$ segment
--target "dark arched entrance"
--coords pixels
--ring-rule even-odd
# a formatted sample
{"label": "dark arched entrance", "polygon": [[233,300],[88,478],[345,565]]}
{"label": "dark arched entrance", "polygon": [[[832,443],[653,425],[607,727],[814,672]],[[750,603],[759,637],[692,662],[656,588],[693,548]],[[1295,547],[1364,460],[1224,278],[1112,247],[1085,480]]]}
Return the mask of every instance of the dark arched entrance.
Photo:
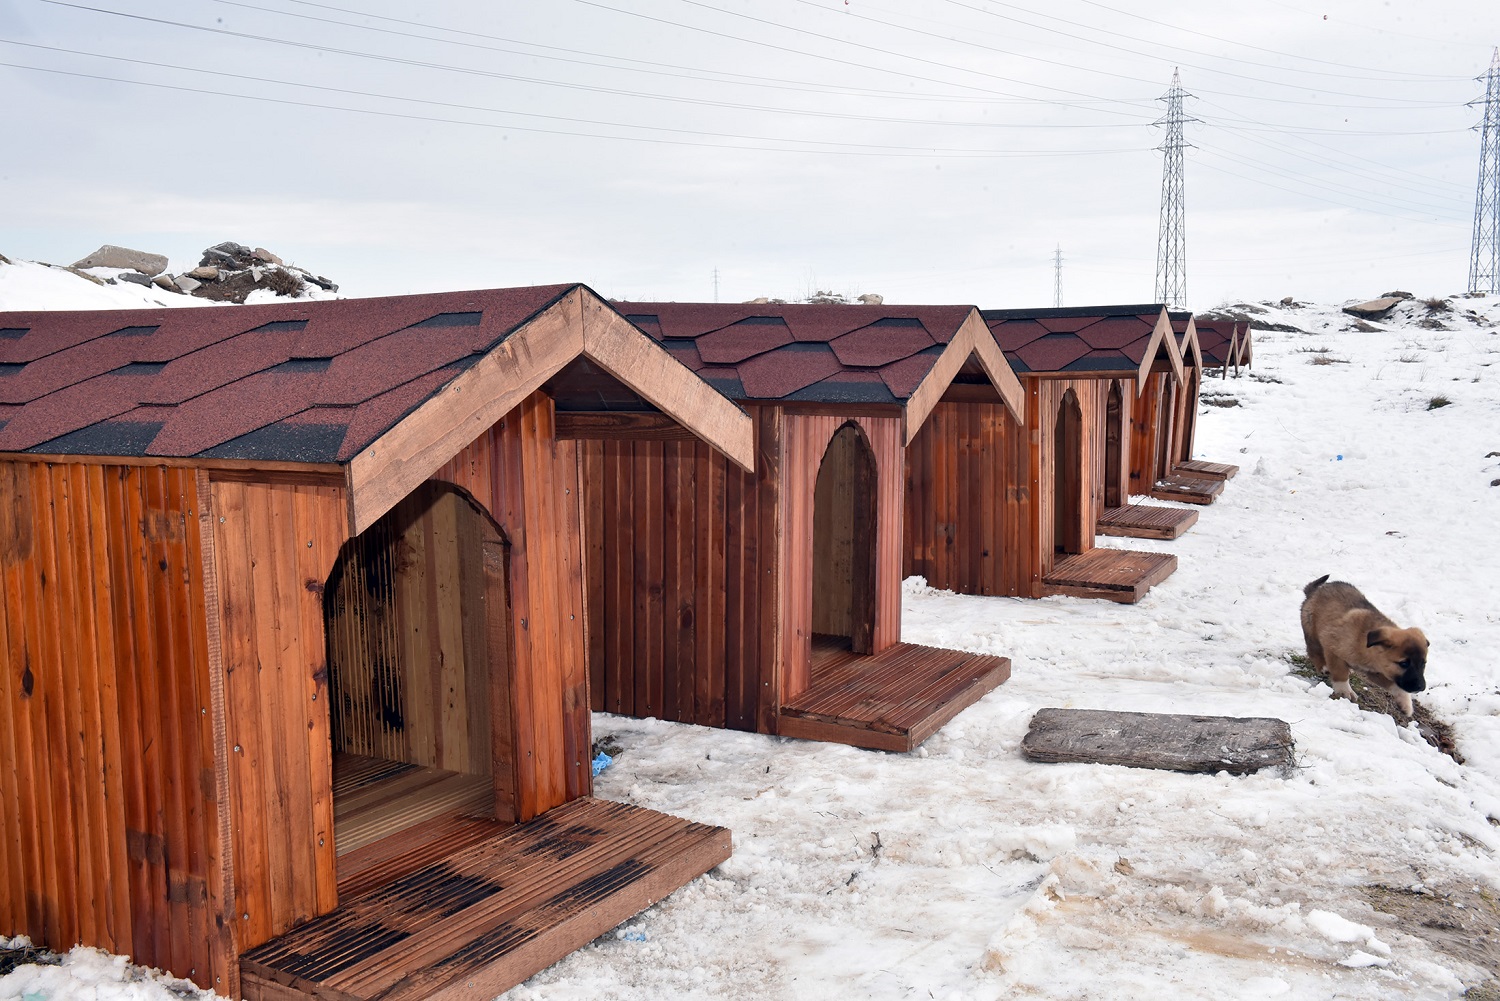
{"label": "dark arched entrance", "polygon": [[1188,382],[1185,391],[1183,422],[1181,433],[1179,460],[1185,462],[1191,460],[1196,419],[1196,403],[1199,391],[1199,370],[1194,366],[1190,371]]}
{"label": "dark arched entrance", "polygon": [[340,856],[390,834],[445,815],[466,814],[514,821],[516,788],[510,698],[514,660],[510,631],[507,543],[500,528],[471,498],[450,484],[428,480],[357,538],[346,543],[323,589],[334,766],[335,847]]}
{"label": "dark arched entrance", "polygon": [[871,444],[860,426],[850,421],[835,433],[824,453],[816,481],[814,503],[813,546],[812,627],[816,648],[840,647],[864,655],[874,651],[877,465]]}
{"label": "dark arched entrance", "polygon": [[1074,391],[1069,389],[1060,402],[1054,429],[1053,449],[1054,497],[1054,552],[1058,554],[1077,554],[1083,552],[1083,516],[1082,421],[1080,404]]}
{"label": "dark arched entrance", "polygon": [[1124,506],[1124,499],[1122,488],[1122,468],[1124,460],[1123,407],[1123,397],[1118,380],[1112,380],[1107,398],[1105,428],[1105,468],[1104,501],[1106,509]]}
{"label": "dark arched entrance", "polygon": [[1154,480],[1162,480],[1170,473],[1173,463],[1171,452],[1171,432],[1175,415],[1177,386],[1168,379],[1158,397],[1156,448],[1154,458]]}

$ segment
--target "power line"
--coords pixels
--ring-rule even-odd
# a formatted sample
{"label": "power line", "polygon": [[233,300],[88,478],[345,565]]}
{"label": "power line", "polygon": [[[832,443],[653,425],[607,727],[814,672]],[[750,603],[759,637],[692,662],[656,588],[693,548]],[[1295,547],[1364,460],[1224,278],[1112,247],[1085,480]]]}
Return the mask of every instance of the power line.
{"label": "power line", "polygon": [[1473,236],[1468,291],[1475,292],[1500,293],[1500,47],[1496,47],[1488,73],[1476,79],[1486,82],[1485,98],[1471,103],[1484,105],[1481,133],[1480,167],[1476,193]]}
{"label": "power line", "polygon": [[[618,128],[761,142],[772,142],[798,145],[772,146],[739,145],[645,136],[614,135],[431,116],[376,109],[354,107],[139,80],[0,61],[4,67],[91,80],[281,105],[425,122],[552,135],[717,149],[864,156],[982,158],[1002,158],[1139,152],[1132,147],[1109,150],[994,150],[848,143],[733,134],[573,118],[443,102],[193,68],[121,57],[79,52],[83,55],[264,83],[461,110],[526,117]],[[1,39],[3,43],[43,49],[51,48]]]}

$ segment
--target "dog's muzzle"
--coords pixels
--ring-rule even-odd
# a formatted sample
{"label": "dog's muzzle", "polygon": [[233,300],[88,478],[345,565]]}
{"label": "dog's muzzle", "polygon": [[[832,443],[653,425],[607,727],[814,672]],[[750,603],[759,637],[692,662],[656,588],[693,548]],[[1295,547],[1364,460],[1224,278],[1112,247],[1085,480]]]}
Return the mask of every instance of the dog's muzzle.
{"label": "dog's muzzle", "polygon": [[1415,693],[1425,691],[1425,680],[1422,674],[1417,674],[1403,674],[1397,681],[1397,686],[1401,689],[1409,693]]}

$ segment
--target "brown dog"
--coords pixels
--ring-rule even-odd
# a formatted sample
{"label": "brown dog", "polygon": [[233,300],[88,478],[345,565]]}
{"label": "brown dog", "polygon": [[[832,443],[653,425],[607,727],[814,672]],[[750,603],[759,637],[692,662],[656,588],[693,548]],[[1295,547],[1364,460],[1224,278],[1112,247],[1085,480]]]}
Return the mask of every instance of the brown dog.
{"label": "brown dog", "polygon": [[1357,588],[1345,582],[1329,582],[1326,574],[1304,587],[1305,599],[1301,607],[1301,619],[1309,660],[1330,678],[1335,694],[1355,699],[1349,680],[1351,669],[1387,692],[1408,717],[1413,713],[1411,693],[1425,690],[1424,674],[1429,643],[1419,628],[1400,629],[1367,600]]}

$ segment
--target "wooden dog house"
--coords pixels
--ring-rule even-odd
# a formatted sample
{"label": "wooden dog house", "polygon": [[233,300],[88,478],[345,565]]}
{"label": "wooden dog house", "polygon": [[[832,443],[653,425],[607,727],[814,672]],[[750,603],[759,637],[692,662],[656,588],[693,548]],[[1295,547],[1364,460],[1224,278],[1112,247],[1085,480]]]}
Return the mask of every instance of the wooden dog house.
{"label": "wooden dog house", "polygon": [[1217,369],[1221,378],[1227,378],[1231,366],[1238,372],[1240,345],[1240,331],[1241,321],[1213,316],[1200,315],[1194,318],[1203,367],[1206,375],[1209,369]]}
{"label": "wooden dog house", "polygon": [[1130,494],[1136,496],[1145,496],[1200,505],[1210,504],[1222,489],[1222,482],[1184,474],[1176,468],[1181,460],[1181,406],[1190,376],[1183,362],[1181,335],[1186,332],[1190,314],[1173,312],[1168,318],[1170,336],[1165,339],[1170,357],[1167,364],[1157,363],[1134,404],[1130,468]]}
{"label": "wooden dog house", "polygon": [[907,571],[925,576],[933,586],[969,593],[1037,597],[1057,593],[1133,602],[1176,568],[1175,556],[1096,548],[1093,541],[1100,516],[1125,507],[1129,404],[1158,357],[1166,357],[1169,330],[1161,306],[983,311],[990,334],[1020,379],[1027,398],[1022,422],[1001,410],[992,390],[981,384],[955,384],[948,391],[907,452]]}
{"label": "wooden dog house", "polygon": [[973,307],[629,303],[616,307],[678,359],[751,413],[756,431],[756,472],[748,473],[671,429],[659,435],[632,434],[584,448],[590,605],[590,656],[595,710],[906,751],[1009,676],[1009,660],[900,643],[903,455],[909,442],[960,369],[970,368],[1019,411],[1019,386]]}
{"label": "wooden dog house", "polygon": [[[1212,499],[1222,490],[1222,484],[1239,473],[1238,466],[1194,458],[1195,440],[1205,365],[1195,318],[1188,314],[1177,314],[1173,322],[1184,364],[1185,378],[1182,391],[1178,396],[1174,415],[1172,451],[1175,456],[1174,471],[1182,478],[1209,481],[1196,487],[1197,492]],[[1213,481],[1220,483],[1216,489]]]}
{"label": "wooden dog house", "polygon": [[232,998],[491,998],[728,857],[728,831],[593,798],[577,444],[555,436],[558,410],[610,411],[617,426],[681,427],[737,472],[754,464],[751,420],[581,285],[226,308],[0,314],[0,704],[0,929],[58,949],[84,942],[163,969]]}

